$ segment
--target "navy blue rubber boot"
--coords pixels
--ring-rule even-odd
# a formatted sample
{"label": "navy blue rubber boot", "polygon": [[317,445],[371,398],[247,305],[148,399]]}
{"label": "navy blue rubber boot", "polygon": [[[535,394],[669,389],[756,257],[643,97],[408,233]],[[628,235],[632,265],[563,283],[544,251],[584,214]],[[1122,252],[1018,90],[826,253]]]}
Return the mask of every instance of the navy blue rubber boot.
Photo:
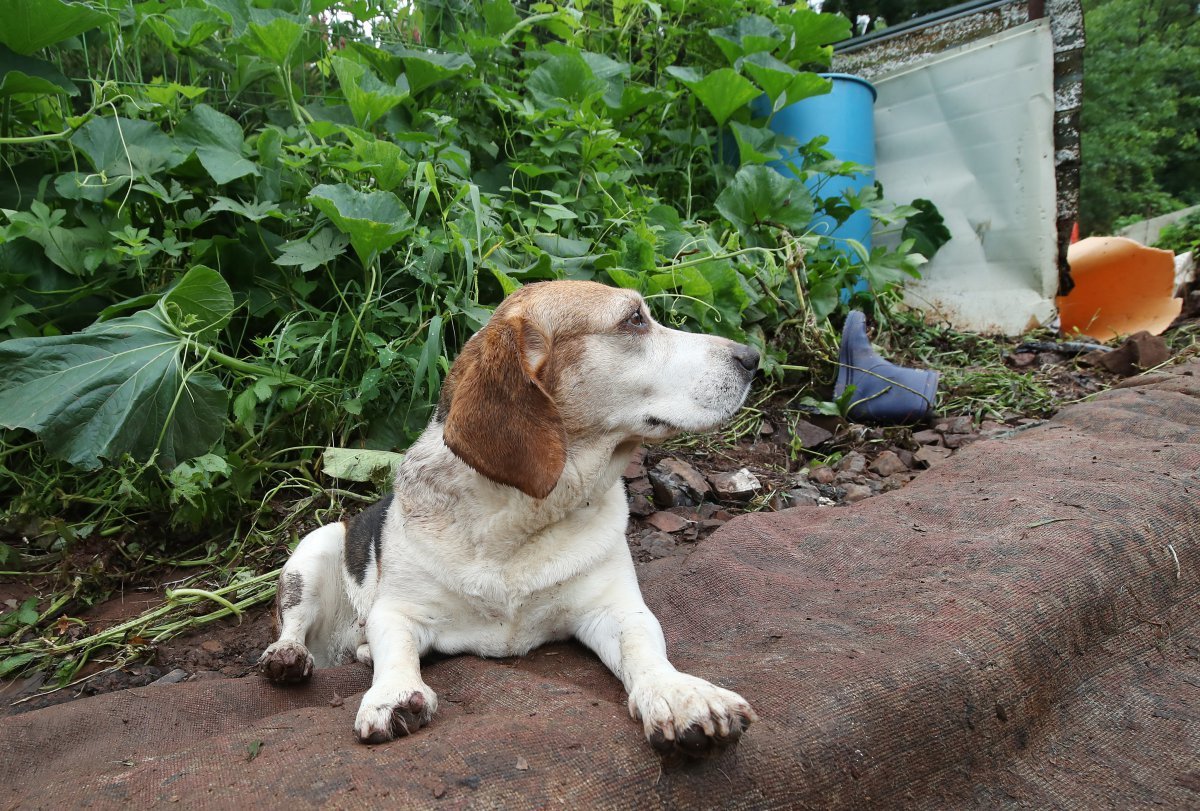
{"label": "navy blue rubber boot", "polygon": [[865,316],[859,311],[851,311],[845,322],[839,354],[839,368],[834,393],[839,398],[849,386],[855,386],[848,416],[857,421],[887,424],[900,424],[917,422],[926,418],[935,407],[938,376],[937,371],[900,367],[885,360],[872,349],[866,330]]}

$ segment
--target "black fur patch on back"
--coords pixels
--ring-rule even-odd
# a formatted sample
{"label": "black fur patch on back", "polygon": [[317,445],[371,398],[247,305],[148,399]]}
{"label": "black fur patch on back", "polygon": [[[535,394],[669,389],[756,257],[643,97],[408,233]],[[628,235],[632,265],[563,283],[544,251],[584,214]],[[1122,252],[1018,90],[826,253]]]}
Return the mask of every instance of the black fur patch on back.
{"label": "black fur patch on back", "polygon": [[347,522],[344,557],[346,568],[360,586],[363,582],[373,553],[375,561],[380,560],[383,528],[387,513],[393,501],[393,493],[388,495]]}

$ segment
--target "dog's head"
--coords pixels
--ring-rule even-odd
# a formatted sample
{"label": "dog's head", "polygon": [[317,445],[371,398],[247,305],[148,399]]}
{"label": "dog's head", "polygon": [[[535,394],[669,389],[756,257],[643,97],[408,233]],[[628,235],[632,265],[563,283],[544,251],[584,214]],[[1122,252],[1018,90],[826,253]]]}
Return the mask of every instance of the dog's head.
{"label": "dog's head", "polygon": [[683,431],[709,430],[729,418],[743,403],[760,358],[754,349],[719,337],[692,334],[666,328],[653,320],[640,294],[589,282],[560,281],[529,285],[513,293],[499,306],[486,326],[468,341],[446,380],[438,410],[445,442],[452,452],[484,476],[540,499],[550,495],[563,471],[571,443],[609,439],[659,441]]}

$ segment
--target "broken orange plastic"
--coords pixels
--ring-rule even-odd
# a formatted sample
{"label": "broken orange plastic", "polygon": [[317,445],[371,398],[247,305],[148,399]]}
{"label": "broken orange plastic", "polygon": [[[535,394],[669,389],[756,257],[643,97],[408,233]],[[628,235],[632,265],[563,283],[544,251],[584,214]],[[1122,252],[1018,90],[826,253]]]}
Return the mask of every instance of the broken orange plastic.
{"label": "broken orange plastic", "polygon": [[1065,334],[1083,334],[1102,342],[1144,330],[1154,335],[1162,334],[1181,312],[1183,300],[1174,296],[1174,255],[1169,251],[1146,247],[1125,237],[1090,237],[1070,245],[1068,259],[1075,286],[1068,295],[1057,299],[1060,316],[1060,331]]}

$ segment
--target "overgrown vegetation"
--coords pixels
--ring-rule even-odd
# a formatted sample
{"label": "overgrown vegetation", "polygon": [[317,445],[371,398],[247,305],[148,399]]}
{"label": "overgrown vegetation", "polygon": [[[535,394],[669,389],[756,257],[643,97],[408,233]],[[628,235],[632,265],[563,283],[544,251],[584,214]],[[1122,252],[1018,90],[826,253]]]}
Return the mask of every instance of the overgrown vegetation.
{"label": "overgrown vegetation", "polygon": [[[176,602],[211,601],[219,616],[265,594],[258,579],[300,527],[352,496],[320,471],[367,481],[372,465],[330,469],[325,447],[402,450],[425,422],[451,358],[505,293],[526,282],[582,277],[641,290],[664,320],[753,342],[766,352],[767,371],[831,368],[829,317],[854,305],[885,313],[924,258],[913,250],[915,207],[887,205],[874,188],[837,198],[813,197],[803,178],[856,172],[821,149],[774,133],[748,103],[765,95],[769,111],[827,89],[829,83],[799,68],[824,66],[850,24],[843,18],[757,0],[573,3],[301,3],[296,0],[155,0],[82,4],[50,0],[0,0],[0,280],[0,489],[9,544],[0,546],[0,568],[58,574],[60,597],[5,614],[5,636],[26,642],[0,659],[0,676],[47,652],[59,653],[58,680],[70,679],[99,643],[63,617],[163,559],[204,573]],[[898,250],[874,249],[806,233],[815,211],[843,220],[864,207],[886,226],[907,229]],[[126,653],[153,640],[146,626],[122,631]],[[798,147],[790,178],[765,165]],[[870,292],[841,293],[860,275]]]}

